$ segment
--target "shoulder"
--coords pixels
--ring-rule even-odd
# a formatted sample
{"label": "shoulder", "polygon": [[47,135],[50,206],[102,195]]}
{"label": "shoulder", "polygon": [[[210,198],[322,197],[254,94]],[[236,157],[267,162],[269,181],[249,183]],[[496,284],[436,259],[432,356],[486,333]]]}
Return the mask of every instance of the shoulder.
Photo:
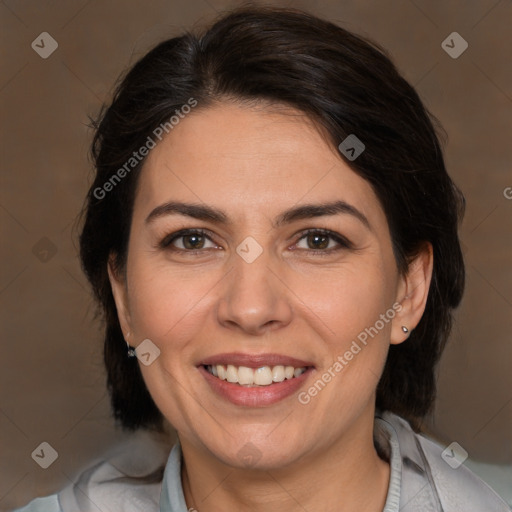
{"label": "shoulder", "polygon": [[63,512],[60,506],[57,494],[42,498],[38,498],[32,501],[24,507],[16,509],[12,512]]}
{"label": "shoulder", "polygon": [[[404,501],[423,503],[422,499],[432,504],[432,510],[442,510],[446,512],[457,512],[461,510],[468,512],[511,512],[510,507],[483,481],[466,467],[462,462],[454,460],[457,455],[449,451],[444,451],[443,447],[423,435],[414,432],[406,420],[388,412],[384,412],[379,417],[393,427],[397,435],[402,465],[402,495],[407,497]],[[416,491],[423,485],[423,492]]]}
{"label": "shoulder", "polygon": [[159,511],[159,503],[162,484],[162,474],[172,446],[144,432],[136,434],[129,440],[115,447],[78,475],[74,482],[55,495],[35,499],[25,506],[12,512],[81,512],[98,511],[98,507],[105,512],[112,512],[122,510],[126,512],[148,512]]}

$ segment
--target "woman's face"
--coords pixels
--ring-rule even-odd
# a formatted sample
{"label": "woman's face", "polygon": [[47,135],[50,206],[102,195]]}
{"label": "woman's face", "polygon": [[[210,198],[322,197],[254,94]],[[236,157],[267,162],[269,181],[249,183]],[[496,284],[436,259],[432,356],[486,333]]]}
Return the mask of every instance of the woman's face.
{"label": "woman's face", "polygon": [[[303,114],[290,110],[250,109],[225,103],[187,115],[149,154],[140,177],[134,207],[125,278],[111,278],[123,330],[130,333],[128,340],[135,347],[148,338],[140,365],[145,382],[157,406],[177,430],[183,443],[233,466],[280,467],[328,448],[361,429],[361,421],[373,420],[375,391],[390,344],[404,341],[400,308],[407,288],[396,267],[386,217],[370,185],[351,170],[337,153],[331,149]],[[221,380],[221,367],[215,376],[210,373],[218,363],[227,371],[227,380]],[[292,379],[287,365],[298,370]]]}

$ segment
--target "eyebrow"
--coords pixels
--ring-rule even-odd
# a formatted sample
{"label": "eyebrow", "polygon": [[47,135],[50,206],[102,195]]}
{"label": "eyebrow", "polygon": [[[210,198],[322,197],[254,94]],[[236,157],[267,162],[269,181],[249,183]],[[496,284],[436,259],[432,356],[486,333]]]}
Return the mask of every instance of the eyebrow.
{"label": "eyebrow", "polygon": [[[280,214],[276,219],[273,227],[277,227],[300,220],[324,216],[331,216],[339,214],[347,214],[352,216],[359,220],[365,227],[371,231],[371,226],[366,216],[355,207],[344,201],[339,200],[333,202],[317,204],[307,204],[291,208]],[[161,217],[176,214],[214,223],[230,225],[231,223],[226,213],[219,209],[201,204],[188,203],[171,201],[155,207],[147,217],[145,221],[148,224]]]}
{"label": "eyebrow", "polygon": [[352,216],[359,220],[362,223],[371,231],[371,226],[366,216],[355,207],[344,201],[339,200],[333,202],[318,204],[306,204],[288,210],[279,215],[275,223],[276,227],[299,220],[323,216],[330,216],[340,214],[347,214]]}
{"label": "eyebrow", "polygon": [[229,224],[228,218],[226,214],[220,210],[204,205],[199,204],[170,201],[159,206],[152,210],[145,220],[146,223],[149,223],[160,217],[175,214],[183,215],[197,219],[222,224]]}

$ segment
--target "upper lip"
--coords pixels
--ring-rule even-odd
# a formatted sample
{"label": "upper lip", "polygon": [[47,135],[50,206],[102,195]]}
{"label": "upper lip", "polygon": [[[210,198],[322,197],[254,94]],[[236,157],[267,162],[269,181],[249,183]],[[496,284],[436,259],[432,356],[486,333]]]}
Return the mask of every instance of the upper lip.
{"label": "upper lip", "polygon": [[309,367],[314,366],[313,363],[285,355],[268,353],[256,354],[232,353],[222,353],[207,358],[201,361],[198,366],[202,365],[206,366],[211,365],[225,365],[230,364],[236,366],[243,366],[251,368],[258,368],[264,366],[276,366],[280,365],[285,366],[293,366],[294,368]]}

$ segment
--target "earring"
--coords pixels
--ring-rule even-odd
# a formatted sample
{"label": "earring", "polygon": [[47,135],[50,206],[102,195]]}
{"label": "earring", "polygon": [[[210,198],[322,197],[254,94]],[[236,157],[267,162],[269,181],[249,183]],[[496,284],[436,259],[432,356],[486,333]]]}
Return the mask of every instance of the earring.
{"label": "earring", "polygon": [[128,348],[127,355],[130,358],[136,357],[136,352],[134,347],[130,346],[130,345],[127,340],[130,337],[131,333],[132,332],[127,332],[125,336],[127,347]]}
{"label": "earring", "polygon": [[130,358],[136,357],[136,349],[128,344],[128,341],[127,344],[128,349],[127,353],[127,356]]}
{"label": "earring", "polygon": [[405,326],[403,326],[401,327],[403,332],[406,333],[410,332],[409,331],[409,329]]}

